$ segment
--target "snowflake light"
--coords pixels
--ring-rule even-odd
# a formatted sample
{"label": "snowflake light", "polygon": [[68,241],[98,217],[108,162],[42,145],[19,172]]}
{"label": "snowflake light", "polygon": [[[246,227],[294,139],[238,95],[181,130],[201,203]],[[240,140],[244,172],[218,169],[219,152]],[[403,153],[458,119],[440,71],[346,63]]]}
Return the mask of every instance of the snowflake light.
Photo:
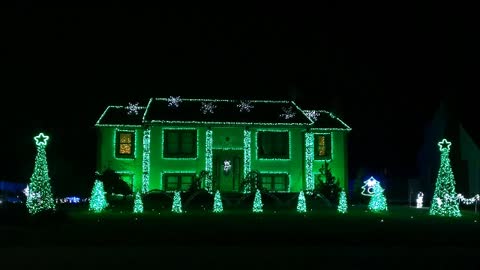
{"label": "snowflake light", "polygon": [[138,101],[137,103],[129,103],[129,105],[127,107],[127,111],[128,115],[138,115],[140,108]]}
{"label": "snowflake light", "polygon": [[214,111],[213,111],[217,106],[210,102],[202,102],[201,109],[201,110],[203,114],[212,113],[213,115]]}
{"label": "snowflake light", "polygon": [[282,106],[283,113],[279,115],[281,116],[279,117],[281,117],[287,120],[293,118],[295,116],[295,112],[293,112],[293,108],[291,106],[287,108],[283,107]]}
{"label": "snowflake light", "polygon": [[318,112],[314,110],[305,110],[305,114],[306,114],[308,118],[315,122],[320,115],[320,112]]}
{"label": "snowflake light", "polygon": [[240,112],[250,112],[253,107],[253,106],[250,101],[240,101],[240,104],[237,105],[238,108],[240,108]]}
{"label": "snowflake light", "polygon": [[179,107],[179,106],[182,101],[180,97],[181,96],[173,97],[175,96],[171,96],[167,99],[168,103],[168,106],[171,107]]}

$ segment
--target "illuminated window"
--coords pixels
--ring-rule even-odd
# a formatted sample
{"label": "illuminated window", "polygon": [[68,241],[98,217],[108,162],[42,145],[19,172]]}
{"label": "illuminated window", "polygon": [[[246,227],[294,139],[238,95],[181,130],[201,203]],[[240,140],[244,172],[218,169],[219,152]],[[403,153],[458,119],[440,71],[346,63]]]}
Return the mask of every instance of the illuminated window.
{"label": "illuminated window", "polygon": [[315,134],[314,137],[314,150],[315,160],[318,160],[331,159],[331,135],[329,134]]}
{"label": "illuminated window", "polygon": [[261,174],[262,187],[269,191],[288,191],[288,175],[286,174]]}
{"label": "illuminated window", "polygon": [[167,191],[185,191],[189,189],[194,181],[195,177],[195,174],[189,174],[181,173],[183,174],[173,173],[168,173],[163,175],[164,190]]}
{"label": "illuminated window", "polygon": [[197,130],[164,130],[164,157],[173,158],[195,158],[197,155]]}
{"label": "illuminated window", "polygon": [[257,143],[258,145],[258,157],[265,159],[289,159],[289,136],[288,131],[282,132],[273,132],[263,131],[258,133]]}
{"label": "illuminated window", "polygon": [[134,158],[135,131],[117,131],[116,136],[116,157],[121,158]]}

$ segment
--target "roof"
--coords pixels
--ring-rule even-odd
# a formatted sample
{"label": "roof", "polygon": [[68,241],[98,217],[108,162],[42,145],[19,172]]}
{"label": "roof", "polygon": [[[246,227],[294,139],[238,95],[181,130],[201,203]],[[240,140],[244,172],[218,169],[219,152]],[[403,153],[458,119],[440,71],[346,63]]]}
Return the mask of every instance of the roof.
{"label": "roof", "polygon": [[[147,106],[141,106],[130,104],[127,106],[108,106],[97,122],[95,126],[134,126],[162,124],[189,124],[198,125],[202,124],[217,125],[265,125],[310,126],[315,129],[325,129],[352,130],[345,123],[329,112],[322,110],[303,110],[296,105],[295,102],[283,100],[278,101],[270,100],[228,100],[206,99],[180,99],[180,97],[170,97],[168,98],[151,98]],[[131,108],[135,109],[133,114]]]}

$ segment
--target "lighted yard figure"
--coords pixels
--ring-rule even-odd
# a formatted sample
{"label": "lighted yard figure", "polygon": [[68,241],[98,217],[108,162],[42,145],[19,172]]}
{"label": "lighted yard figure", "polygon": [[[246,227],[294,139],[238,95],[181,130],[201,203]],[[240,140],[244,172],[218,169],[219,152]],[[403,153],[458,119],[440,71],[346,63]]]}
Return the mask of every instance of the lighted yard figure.
{"label": "lighted yard figure", "polygon": [[91,195],[89,203],[89,211],[91,211],[95,213],[100,213],[104,211],[104,210],[108,205],[105,194],[103,182],[99,181],[100,180],[95,180],[94,185],[92,189]]}
{"label": "lighted yard figure", "polygon": [[28,194],[26,202],[26,205],[30,214],[35,214],[47,210],[55,210],[55,203],[51,189],[50,180],[48,173],[48,167],[46,155],[46,147],[49,137],[41,133],[39,135],[34,137],[37,149],[37,154],[35,160],[34,171],[30,179],[30,183],[28,185]]}
{"label": "lighted yard figure", "polygon": [[364,185],[360,188],[362,188],[362,190],[361,194],[365,196],[373,196],[374,194],[374,188],[378,183],[379,185],[379,181],[377,181],[374,177],[370,177],[368,180],[364,181]]}
{"label": "lighted yard figure", "polygon": [[342,190],[340,193],[338,206],[337,209],[338,212],[343,214],[348,212],[347,211],[348,207],[347,200],[346,192]]}
{"label": "lighted yard figure", "polygon": [[297,212],[301,213],[305,213],[307,210],[306,205],[306,201],[305,196],[303,191],[300,191],[298,198],[297,207]]}
{"label": "lighted yard figure", "polygon": [[417,208],[422,208],[423,206],[423,200],[424,194],[421,192],[420,192],[417,194],[416,203]]}
{"label": "lighted yard figure", "polygon": [[231,166],[231,161],[229,160],[225,160],[224,163],[223,169],[225,174],[228,174],[230,172],[232,165]]}
{"label": "lighted yard figure", "polygon": [[217,190],[214,197],[213,212],[216,213],[222,213],[223,211],[223,205],[220,192],[221,191]]}
{"label": "lighted yard figure", "polygon": [[172,212],[177,213],[182,213],[182,205],[180,191],[175,191],[172,206]]}
{"label": "lighted yard figure", "polygon": [[254,200],[252,210],[255,213],[259,213],[263,212],[263,205],[262,201],[261,192],[257,189],[256,191]]}
{"label": "lighted yard figure", "polygon": [[144,209],[142,199],[141,194],[140,192],[136,192],[136,194],[134,202],[133,212],[136,213],[143,213]]}
{"label": "lighted yard figure", "polygon": [[373,186],[373,191],[372,189],[373,194],[370,199],[370,201],[368,205],[368,209],[373,212],[377,212],[388,211],[387,203],[386,199],[384,195],[384,190],[379,183],[378,183]]}
{"label": "lighted yard figure", "polygon": [[431,215],[451,217],[461,217],[461,213],[459,209],[459,202],[456,197],[457,197],[455,190],[455,180],[450,162],[449,155],[451,143],[445,139],[444,139],[438,143],[439,149],[441,153],[440,158],[440,165],[436,181],[434,194],[429,213]]}

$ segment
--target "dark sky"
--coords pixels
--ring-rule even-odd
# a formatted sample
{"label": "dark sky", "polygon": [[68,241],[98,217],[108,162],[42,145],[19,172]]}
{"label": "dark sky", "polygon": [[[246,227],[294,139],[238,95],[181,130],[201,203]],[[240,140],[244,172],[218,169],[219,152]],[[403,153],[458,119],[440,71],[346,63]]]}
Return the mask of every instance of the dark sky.
{"label": "dark sky", "polygon": [[82,181],[90,182],[94,171],[96,145],[94,124],[107,105],[147,101],[149,97],[166,97],[177,94],[183,97],[293,99],[303,107],[332,110],[354,129],[349,136],[351,174],[362,167],[377,170],[388,168],[394,173],[407,177],[414,175],[416,152],[422,141],[422,129],[432,116],[440,100],[446,98],[456,102],[465,124],[473,136],[480,139],[475,102],[472,96],[479,86],[477,79],[479,56],[474,17],[470,11],[474,7],[450,5],[441,6],[437,3],[405,5],[359,3],[351,6],[337,2],[322,2],[321,6],[303,6],[297,5],[240,6],[164,7],[141,9],[110,7],[92,9],[54,8],[40,8],[28,1],[19,1],[16,8],[7,10],[2,18],[3,78],[0,83],[4,94],[2,110],[4,151],[0,179],[26,182],[32,173],[35,150],[33,136],[44,130],[52,137],[47,151],[52,180],[57,189],[69,194],[82,186]]}

